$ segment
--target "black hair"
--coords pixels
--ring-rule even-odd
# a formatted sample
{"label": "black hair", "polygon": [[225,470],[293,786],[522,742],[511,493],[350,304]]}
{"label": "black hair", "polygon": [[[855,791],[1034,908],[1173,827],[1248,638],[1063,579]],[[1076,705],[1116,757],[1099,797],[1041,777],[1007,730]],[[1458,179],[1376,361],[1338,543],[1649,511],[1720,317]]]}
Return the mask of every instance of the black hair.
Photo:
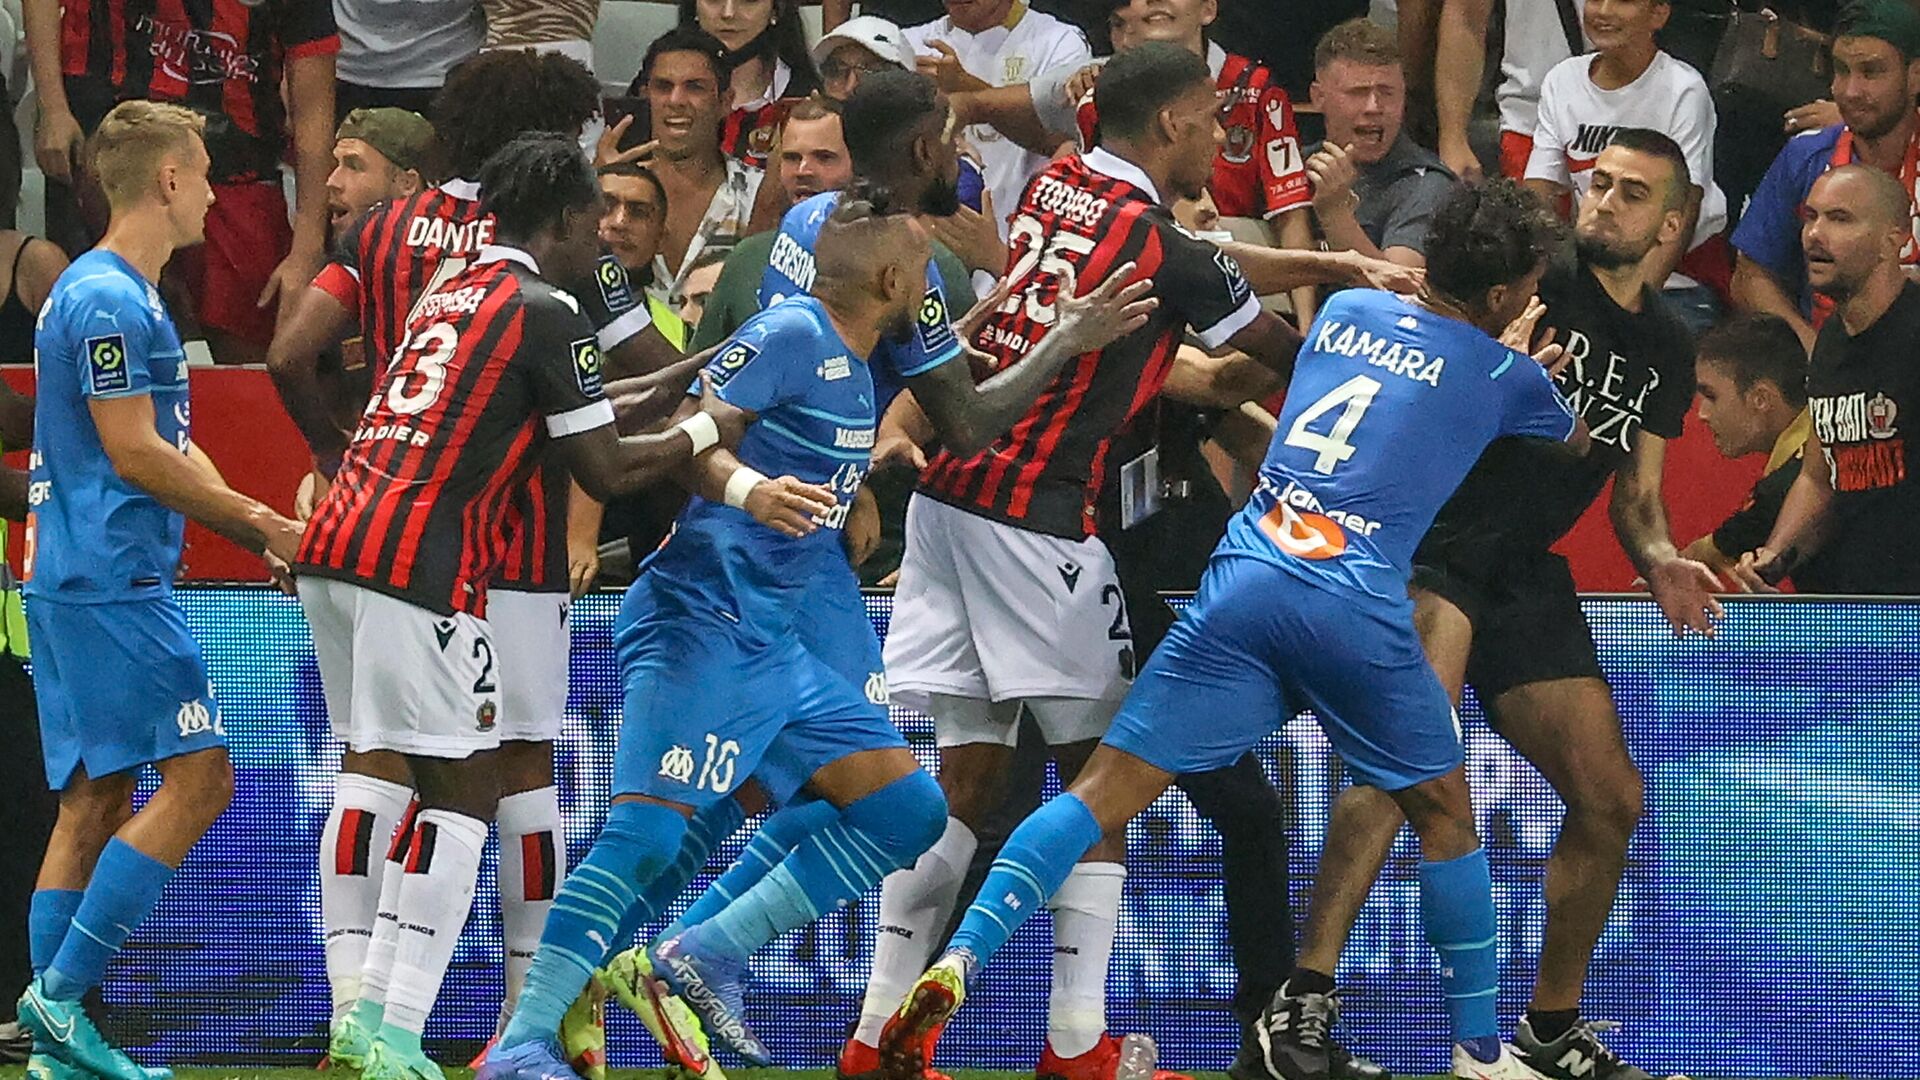
{"label": "black hair", "polygon": [[652,170],[635,162],[620,161],[599,167],[595,170],[596,176],[623,176],[640,178],[653,188],[663,221],[668,213],[668,200],[663,183],[657,174]]}
{"label": "black hair", "polygon": [[1169,42],[1148,42],[1118,54],[1103,67],[1093,92],[1102,134],[1126,139],[1137,138],[1147,131],[1160,111],[1201,84],[1211,89],[1215,82],[1206,61],[1183,47]]}
{"label": "black hair", "polygon": [[1702,335],[1697,344],[1697,356],[1726,369],[1737,389],[1744,393],[1761,380],[1776,384],[1789,405],[1799,409],[1806,401],[1807,354],[1798,336],[1783,318],[1770,314],[1744,314],[1730,318]]}
{"label": "black hair", "polygon": [[1432,217],[1424,249],[1427,256],[1427,277],[1430,287],[1450,301],[1471,306],[1478,303],[1491,287],[1516,283],[1540,266],[1558,244],[1562,232],[1556,217],[1535,197],[1504,176],[1473,186],[1459,183]]}
{"label": "black hair", "polygon": [[472,178],[484,162],[518,136],[533,131],[575,136],[600,109],[600,87],[594,76],[577,60],[554,53],[520,49],[483,52],[455,67],[431,104],[431,120],[446,152],[446,163],[453,177]]}
{"label": "black hair", "polygon": [[[774,0],[770,26],[739,53],[727,54],[735,67],[742,58],[755,57],[768,60],[778,58],[809,84],[817,83],[817,76],[798,9],[797,0]],[[684,27],[698,27],[697,0],[680,0],[678,25]]]}
{"label": "black hair", "polygon": [[1608,146],[1622,148],[1660,158],[1666,161],[1671,169],[1674,183],[1663,201],[1665,209],[1672,210],[1684,204],[1693,187],[1690,169],[1685,153],[1675,140],[1663,133],[1652,129],[1628,127],[1616,131]]}
{"label": "black hair", "polygon": [[858,176],[890,172],[889,162],[899,163],[909,155],[912,140],[930,118],[944,119],[938,88],[933,79],[914,71],[887,69],[866,74],[842,107],[843,129],[853,170]]}
{"label": "black hair", "polygon": [[476,178],[481,186],[482,211],[493,216],[498,234],[504,239],[525,240],[560,220],[564,212],[593,207],[602,199],[593,171],[575,139],[550,133],[529,133],[516,138],[483,163]]}
{"label": "black hair", "polygon": [[714,73],[718,87],[723,90],[729,87],[735,64],[728,56],[728,52],[718,39],[694,25],[681,25],[669,30],[654,39],[645,53],[641,67],[628,89],[628,95],[637,97],[644,95],[647,81],[658,57],[669,52],[691,52],[704,56],[709,62]]}

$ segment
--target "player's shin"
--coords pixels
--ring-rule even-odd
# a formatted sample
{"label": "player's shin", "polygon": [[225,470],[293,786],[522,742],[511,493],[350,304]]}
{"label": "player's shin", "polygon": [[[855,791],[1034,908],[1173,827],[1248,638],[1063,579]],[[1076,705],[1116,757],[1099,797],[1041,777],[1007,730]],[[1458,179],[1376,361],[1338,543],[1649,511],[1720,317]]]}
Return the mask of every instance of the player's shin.
{"label": "player's shin", "polygon": [[[708,920],[749,890],[792,853],[800,843],[839,818],[839,808],[824,800],[810,798],[778,809],[759,827],[734,863],[695,900],[684,913],[661,933],[662,939],[676,936],[688,927]],[[738,806],[731,800],[725,800],[715,806]]]}
{"label": "player's shin", "polygon": [[604,962],[642,888],[661,874],[680,850],[688,820],[670,806],[624,800],[613,805],[606,824],[588,855],[565,881],[555,899],[513,1018],[500,1038],[501,1049],[532,1042],[556,1040],[563,1015],[587,983],[593,971]]}
{"label": "player's shin", "polygon": [[1104,832],[1088,806],[1070,792],[1054,798],[1021,823],[1005,844],[953,937],[950,948],[969,952],[978,965],[987,963],[1020,924],[1057,891],[1082,856],[1099,842]]}
{"label": "player's shin", "polygon": [[405,1055],[418,1055],[420,1036],[469,913],[488,830],[485,821],[452,810],[433,808],[419,812],[396,907],[398,932],[379,1041]]}
{"label": "player's shin", "polygon": [[385,864],[383,857],[398,822],[409,806],[411,791],[406,786],[355,773],[342,773],[336,780],[334,803],[322,833],[319,854],[319,873],[326,966],[332,996],[333,1020],[338,1022],[358,999],[379,904]]}
{"label": "player's shin", "polygon": [[1451,860],[1421,862],[1419,882],[1422,920],[1426,935],[1440,955],[1441,979],[1455,1043],[1467,1047],[1479,1060],[1490,1061],[1499,1055],[1496,1003],[1498,984],[1497,927],[1489,865],[1484,849],[1476,849],[1468,854]]}
{"label": "player's shin", "polygon": [[1106,1032],[1105,1001],[1108,969],[1126,870],[1123,864],[1108,862],[1083,862],[1076,864],[1048,903],[1053,916],[1054,955],[1047,1041],[1057,1056],[1071,1059],[1092,1050]]}
{"label": "player's shin", "polygon": [[499,836],[499,887],[505,956],[505,994],[502,1017],[511,1016],[561,880],[565,877],[566,848],[557,787],[549,786],[505,796],[499,802],[496,819]]}
{"label": "player's shin", "polygon": [[47,997],[62,1001],[78,1001],[87,990],[98,985],[112,956],[155,905],[175,869],[116,837],[105,846],[71,921],[72,932],[66,934],[43,976]]}
{"label": "player's shin", "polygon": [[[420,809],[416,800],[408,807],[395,831],[381,870],[382,875],[373,929],[359,983],[358,998],[347,1015],[363,1039],[356,1040],[349,1032],[349,1041],[364,1041],[378,1033],[384,1021],[384,1010],[399,934],[399,903],[407,859],[412,847]],[[353,1046],[329,1048],[334,1057],[343,1048],[352,1053]]]}
{"label": "player's shin", "polygon": [[949,816],[941,838],[909,868],[889,875],[883,883],[872,964],[854,1041],[875,1047],[887,1020],[899,1007],[913,981],[926,966],[936,945],[935,937],[947,923],[978,844],[975,834],[960,819]]}

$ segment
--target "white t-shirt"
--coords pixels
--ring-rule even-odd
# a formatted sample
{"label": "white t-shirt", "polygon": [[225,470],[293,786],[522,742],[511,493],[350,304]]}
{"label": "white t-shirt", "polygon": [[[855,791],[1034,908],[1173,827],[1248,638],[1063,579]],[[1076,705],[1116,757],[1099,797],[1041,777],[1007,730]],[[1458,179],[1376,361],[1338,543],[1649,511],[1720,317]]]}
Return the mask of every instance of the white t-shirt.
{"label": "white t-shirt", "polygon": [[386,89],[438,87],[443,84],[450,69],[480,50],[487,28],[477,0],[332,0],[342,47],[336,60],[336,78],[356,85]]}
{"label": "white t-shirt", "polygon": [[[1091,50],[1080,30],[1054,17],[1028,8],[1024,0],[1016,0],[1005,23],[973,35],[955,27],[947,17],[904,30],[905,38],[917,54],[938,56],[930,42],[941,41],[951,47],[969,73],[994,86],[1025,83],[1041,73],[1064,65],[1081,66],[1091,60]],[[1048,160],[1027,151],[988,125],[971,125],[965,134],[978,153],[1003,240],[1008,232],[1008,216],[1017,208],[1027,182]]]}
{"label": "white t-shirt", "polygon": [[[1535,130],[1536,112],[1543,80],[1552,68],[1571,56],[1567,36],[1560,18],[1557,0],[1507,0],[1505,7],[1504,47],[1501,62],[1502,80],[1496,92],[1502,130],[1530,136]],[[1583,12],[1585,0],[1571,0],[1576,13]],[[1583,38],[1582,43],[1587,50],[1593,46]]]}
{"label": "white t-shirt", "polygon": [[1727,221],[1727,201],[1713,179],[1713,148],[1717,114],[1705,81],[1696,69],[1664,52],[1658,52],[1646,71],[1631,83],[1612,91],[1599,88],[1588,74],[1596,56],[1573,57],[1553,67],[1542,84],[1533,146],[1525,178],[1550,180],[1583,194],[1590,188],[1593,163],[1620,128],[1645,128],[1664,133],[1675,141],[1686,156],[1691,179],[1704,193],[1691,249],[1723,230]]}

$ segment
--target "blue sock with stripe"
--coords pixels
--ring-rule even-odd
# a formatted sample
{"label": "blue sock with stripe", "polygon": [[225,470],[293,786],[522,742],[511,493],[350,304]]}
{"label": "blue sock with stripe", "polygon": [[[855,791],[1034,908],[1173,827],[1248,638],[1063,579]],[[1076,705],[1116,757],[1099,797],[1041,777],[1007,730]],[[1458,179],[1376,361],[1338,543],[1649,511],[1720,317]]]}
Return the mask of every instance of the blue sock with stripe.
{"label": "blue sock with stripe", "polygon": [[675,861],[643,889],[623,922],[613,952],[622,951],[632,946],[641,931],[674,901],[698,873],[705,867],[715,844],[733,833],[745,820],[745,814],[735,799],[725,798],[716,801],[698,811],[690,820]]}
{"label": "blue sock with stripe", "polygon": [[691,951],[745,963],[752,953],[785,931],[805,925],[822,913],[848,904],[892,871],[910,865],[937,840],[945,826],[948,806],[935,780],[919,769],[842,808],[836,820],[805,839],[755,885],[707,921],[693,925],[686,935]]}
{"label": "blue sock with stripe", "polygon": [[747,892],[790,855],[800,843],[839,819],[841,811],[826,800],[810,798],[777,810],[757,830],[736,861],[696,899],[690,907],[661,934],[662,939],[673,937],[688,927],[706,922]]}
{"label": "blue sock with stripe", "polygon": [[669,807],[632,801],[613,804],[603,830],[585,860],[569,874],[554,901],[513,1017],[499,1040],[502,1048],[538,1041],[555,1041],[565,1013],[610,953],[624,919],[643,888],[666,870],[680,850],[688,819]]}
{"label": "blue sock with stripe", "polygon": [[1040,910],[1086,852],[1099,842],[1104,832],[1090,810],[1077,796],[1069,793],[1052,799],[1022,822],[1004,845],[952,939],[951,948],[969,950],[984,966],[1025,919]]}
{"label": "blue sock with stripe", "polygon": [[71,927],[42,977],[49,998],[74,1002],[102,980],[108,963],[134,929],[155,906],[175,869],[115,837],[105,846],[72,919]]}
{"label": "blue sock with stripe", "polygon": [[40,889],[32,892],[28,918],[29,957],[32,972],[36,977],[47,970],[68,934],[73,919],[85,894],[80,890],[54,889]]}
{"label": "blue sock with stripe", "polygon": [[1498,972],[1497,927],[1489,864],[1483,847],[1467,855],[1442,862],[1422,862],[1418,871],[1422,920],[1426,935],[1439,954],[1442,985],[1455,1042],[1467,1047],[1477,1057],[1491,1062],[1499,1053],[1497,1011]]}

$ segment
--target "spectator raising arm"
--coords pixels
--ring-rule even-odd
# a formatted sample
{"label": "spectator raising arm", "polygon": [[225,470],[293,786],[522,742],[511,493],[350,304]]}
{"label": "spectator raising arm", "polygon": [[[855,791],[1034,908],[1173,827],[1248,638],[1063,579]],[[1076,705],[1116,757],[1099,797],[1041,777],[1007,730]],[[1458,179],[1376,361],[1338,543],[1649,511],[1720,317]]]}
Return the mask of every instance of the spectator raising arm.
{"label": "spectator raising arm", "polygon": [[1771,272],[1756,260],[1741,252],[1736,255],[1736,262],[1730,285],[1731,296],[1736,307],[1752,313],[1775,315],[1787,321],[1801,341],[1804,348],[1811,352],[1816,334],[1811,324]]}
{"label": "spectator raising arm", "polygon": [[61,0],[24,0],[25,31],[38,112],[35,133],[35,157],[45,176],[63,183],[73,183],[75,168],[80,161],[85,135],[72,111],[65,92],[60,53],[61,33]]}
{"label": "spectator raising arm", "polygon": [[1438,24],[1434,91],[1439,137],[1437,149],[1443,161],[1459,178],[1470,183],[1484,179],[1484,168],[1470,145],[1469,126],[1484,74],[1487,35],[1490,29],[1493,0],[1443,0]]}
{"label": "spectator raising arm", "polygon": [[288,62],[286,79],[290,111],[290,132],[294,152],[295,200],[292,243],[289,253],[274,270],[259,296],[258,305],[264,309],[282,297],[294,296],[313,279],[325,262],[328,221],[327,175],[333,170],[335,66],[335,53],[325,52],[298,55]]}

